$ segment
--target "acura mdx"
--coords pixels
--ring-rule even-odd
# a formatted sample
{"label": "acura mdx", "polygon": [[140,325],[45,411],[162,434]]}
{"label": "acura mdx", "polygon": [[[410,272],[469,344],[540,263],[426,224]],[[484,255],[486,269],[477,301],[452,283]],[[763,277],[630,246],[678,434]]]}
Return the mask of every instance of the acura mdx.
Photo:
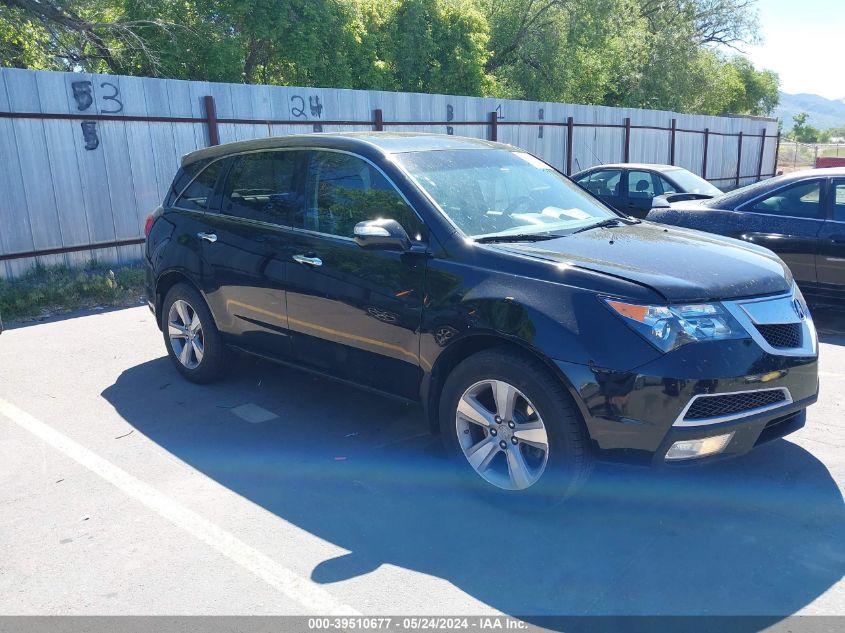
{"label": "acura mdx", "polygon": [[715,235],[642,221],[614,212],[550,166],[522,150],[502,144],[451,136],[387,133],[343,133],[268,138],[212,147],[186,155],[162,205],[146,222],[147,295],[175,368],[190,381],[209,382],[221,374],[233,349],[292,365],[424,405],[432,431],[439,433],[469,479],[501,495],[567,497],[587,477],[596,456],[621,456],[667,466],[739,455],[804,426],[807,407],[817,399],[817,336],[807,305],[783,262],[767,248]]}

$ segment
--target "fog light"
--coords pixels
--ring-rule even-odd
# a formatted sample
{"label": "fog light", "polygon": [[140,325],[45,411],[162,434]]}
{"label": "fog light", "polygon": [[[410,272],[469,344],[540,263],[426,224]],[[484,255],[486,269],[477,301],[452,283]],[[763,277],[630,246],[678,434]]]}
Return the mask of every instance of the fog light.
{"label": "fog light", "polygon": [[722,452],[734,436],[734,432],[730,433],[706,438],[680,441],[673,443],[665,457],[666,460],[679,460],[699,458],[715,454]]}

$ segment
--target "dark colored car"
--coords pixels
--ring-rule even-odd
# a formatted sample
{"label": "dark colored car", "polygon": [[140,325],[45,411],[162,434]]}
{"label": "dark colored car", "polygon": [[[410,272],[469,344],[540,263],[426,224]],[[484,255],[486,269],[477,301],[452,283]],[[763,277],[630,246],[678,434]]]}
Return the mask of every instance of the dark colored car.
{"label": "dark colored car", "polygon": [[[643,219],[652,207],[655,198],[669,196],[670,199],[691,198],[701,199],[721,195],[722,191],[704,179],[685,169],[676,166],[653,164],[622,163],[597,166],[579,172],[572,176],[573,180],[609,206],[624,214]],[[684,197],[676,194],[689,194]]]}
{"label": "dark colored car", "polygon": [[659,465],[736,455],[804,426],[806,407],[817,399],[817,341],[813,322],[786,266],[767,249],[733,240],[639,221],[612,212],[551,167],[521,150],[491,142],[436,135],[354,133],[273,138],[208,148],[186,156],[163,205],[147,222],[147,294],[175,367],[190,380],[206,383],[220,375],[233,348],[423,404],[432,426],[474,481],[487,481],[491,490],[529,490],[542,496],[565,497],[588,475],[594,455],[619,451]]}
{"label": "dark colored car", "polygon": [[709,200],[672,203],[650,211],[648,220],[706,231],[739,239],[771,249],[785,261],[809,300],[822,303],[841,302],[845,297],[845,168],[831,168],[796,172],[762,181]]}

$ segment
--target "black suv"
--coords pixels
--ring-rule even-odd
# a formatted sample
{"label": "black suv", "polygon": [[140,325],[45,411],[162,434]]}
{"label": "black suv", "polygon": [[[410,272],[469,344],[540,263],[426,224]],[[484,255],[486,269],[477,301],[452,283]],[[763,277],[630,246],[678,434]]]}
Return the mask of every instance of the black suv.
{"label": "black suv", "polygon": [[191,381],[208,382],[219,375],[232,348],[290,364],[423,404],[431,424],[474,481],[490,483],[489,489],[565,497],[586,477],[595,454],[620,452],[661,464],[735,455],[804,426],[806,407],[817,399],[817,337],[809,312],[786,266],[768,249],[727,238],[639,221],[613,212],[547,164],[521,150],[501,144],[449,136],[376,133],[351,133],[262,139],[204,149],[186,156],[162,207],[147,220],[146,260],[148,297],[175,367]]}

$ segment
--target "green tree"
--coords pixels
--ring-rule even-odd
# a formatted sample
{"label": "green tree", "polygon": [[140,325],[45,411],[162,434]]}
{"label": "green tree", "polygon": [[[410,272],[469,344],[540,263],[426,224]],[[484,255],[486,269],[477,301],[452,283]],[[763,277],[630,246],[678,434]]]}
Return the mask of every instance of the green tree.
{"label": "green tree", "polygon": [[735,70],[742,84],[741,88],[734,91],[725,111],[736,114],[765,115],[770,115],[779,102],[778,86],[779,82],[777,74],[771,71],[758,71],[747,58],[740,56],[735,56],[726,63]]}
{"label": "green tree", "polygon": [[802,112],[793,116],[793,128],[790,135],[793,140],[804,143],[816,143],[823,142],[823,133],[813,126],[808,124],[809,114]]}
{"label": "green tree", "polygon": [[742,56],[727,57],[721,50],[757,40],[757,16],[749,0],[425,0],[0,0],[0,64],[25,68],[92,71],[201,80],[450,93],[664,109],[706,114],[768,114],[777,104],[777,75],[756,69]]}

